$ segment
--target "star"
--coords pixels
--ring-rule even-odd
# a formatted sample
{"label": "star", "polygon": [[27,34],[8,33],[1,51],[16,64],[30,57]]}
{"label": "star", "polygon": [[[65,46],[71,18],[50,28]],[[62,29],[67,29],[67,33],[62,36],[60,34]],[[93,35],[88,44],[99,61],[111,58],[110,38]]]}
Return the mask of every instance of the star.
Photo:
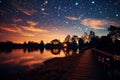
{"label": "star", "polygon": [[67,9],[66,5],[64,8]]}
{"label": "star", "polygon": [[79,4],[80,3],[76,2],[75,5],[78,6]]}
{"label": "star", "polygon": [[106,19],[109,19],[109,17],[106,17]]}
{"label": "star", "polygon": [[47,0],[43,3],[44,6],[49,3],[48,2]]}
{"label": "star", "polygon": [[45,8],[41,8],[41,11],[45,11]]}
{"label": "star", "polygon": [[69,9],[72,9],[72,7],[69,7]]}
{"label": "star", "polygon": [[90,2],[93,4],[95,4],[95,1]]}
{"label": "star", "polygon": [[68,24],[67,20],[66,22],[65,20],[65,24]]}
{"label": "star", "polygon": [[116,18],[117,17],[120,15],[116,14]]}
{"label": "star", "polygon": [[85,28],[86,32],[88,29],[89,28]]}
{"label": "star", "polygon": [[61,6],[60,7],[59,5],[58,10],[61,10]]}
{"label": "star", "polygon": [[48,4],[48,1],[45,1],[45,4]]}
{"label": "star", "polygon": [[104,12],[100,11],[100,15],[101,14]]}
{"label": "star", "polygon": [[58,14],[58,17],[60,17],[60,14]]}
{"label": "star", "polygon": [[80,17],[79,15],[79,19],[82,19],[81,15]]}
{"label": "star", "polygon": [[57,9],[56,5],[54,8]]}

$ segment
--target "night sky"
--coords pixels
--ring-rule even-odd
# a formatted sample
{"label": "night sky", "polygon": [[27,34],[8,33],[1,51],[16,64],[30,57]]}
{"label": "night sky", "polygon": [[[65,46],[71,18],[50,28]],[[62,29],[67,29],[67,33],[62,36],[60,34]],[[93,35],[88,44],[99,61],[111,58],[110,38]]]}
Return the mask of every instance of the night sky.
{"label": "night sky", "polygon": [[56,38],[61,40],[62,42],[68,34],[73,35],[83,36],[84,32],[94,31],[97,35],[105,35],[108,33],[107,28],[111,25],[120,26],[120,0],[0,0],[0,41],[11,41],[15,42],[22,43],[25,41],[33,41],[40,42],[40,40],[45,40],[43,41],[48,42]]}

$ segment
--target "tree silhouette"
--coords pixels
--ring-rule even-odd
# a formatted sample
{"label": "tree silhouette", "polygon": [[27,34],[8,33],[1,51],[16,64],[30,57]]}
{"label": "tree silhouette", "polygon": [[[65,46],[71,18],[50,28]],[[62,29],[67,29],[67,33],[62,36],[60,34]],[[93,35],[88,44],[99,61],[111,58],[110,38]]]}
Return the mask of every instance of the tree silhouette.
{"label": "tree silhouette", "polygon": [[79,48],[82,48],[84,45],[84,40],[81,38],[80,37],[78,41],[79,45]]}
{"label": "tree silhouette", "polygon": [[51,44],[56,45],[57,45],[61,43],[60,40],[56,39],[55,39],[51,41]]}
{"label": "tree silhouette", "polygon": [[120,39],[120,27],[115,27],[117,26],[110,25],[110,27],[108,29],[109,33],[108,36],[112,37],[113,40],[117,40]]}
{"label": "tree silhouette", "polygon": [[91,41],[91,39],[95,37],[95,32],[91,31],[90,31],[89,36],[89,41]]}

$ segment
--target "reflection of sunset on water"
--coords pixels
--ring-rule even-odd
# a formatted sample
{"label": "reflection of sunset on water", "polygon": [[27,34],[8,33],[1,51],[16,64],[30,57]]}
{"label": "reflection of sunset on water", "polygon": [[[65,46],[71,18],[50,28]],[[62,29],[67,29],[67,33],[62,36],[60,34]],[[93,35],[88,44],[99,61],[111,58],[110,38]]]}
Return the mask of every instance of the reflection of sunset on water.
{"label": "reflection of sunset on water", "polygon": [[13,50],[12,51],[12,52],[8,54],[4,53],[0,54],[1,61],[0,64],[5,65],[3,64],[17,65],[22,67],[26,66],[30,68],[30,69],[34,68],[34,65],[37,65],[38,63],[38,65],[43,63],[45,60],[56,57],[64,57],[65,55],[62,50],[60,53],[61,54],[55,55],[50,52],[51,51],[45,50],[43,54],[41,54],[39,50],[37,51],[30,52],[26,51],[25,54],[22,49],[15,49]]}

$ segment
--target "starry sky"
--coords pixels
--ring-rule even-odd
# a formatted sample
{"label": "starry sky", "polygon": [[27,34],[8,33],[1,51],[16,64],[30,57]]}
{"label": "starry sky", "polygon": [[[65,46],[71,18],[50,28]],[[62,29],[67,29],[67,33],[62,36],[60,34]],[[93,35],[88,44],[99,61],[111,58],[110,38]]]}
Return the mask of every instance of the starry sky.
{"label": "starry sky", "polygon": [[49,42],[53,39],[60,39],[62,42],[68,34],[71,35],[76,35],[81,36],[85,33],[84,32],[94,31],[97,35],[102,36],[100,35],[105,35],[108,33],[107,28],[111,25],[120,26],[120,0],[0,0],[0,41],[11,41],[19,43],[23,43],[25,41],[34,41],[39,42],[42,40],[46,41],[44,42]]}

